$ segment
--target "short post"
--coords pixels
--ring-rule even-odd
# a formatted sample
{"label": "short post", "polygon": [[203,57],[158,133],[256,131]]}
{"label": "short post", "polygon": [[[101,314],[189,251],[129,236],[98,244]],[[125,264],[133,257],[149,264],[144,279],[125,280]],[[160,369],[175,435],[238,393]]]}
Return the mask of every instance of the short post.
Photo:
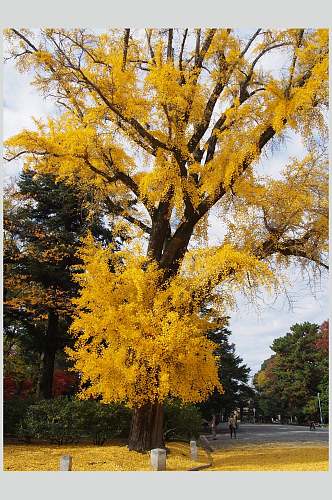
{"label": "short post", "polygon": [[190,443],[190,451],[191,459],[193,460],[197,460],[198,458],[198,452],[197,445],[195,440],[191,440]]}
{"label": "short post", "polygon": [[152,449],[150,452],[151,465],[153,470],[158,471],[162,471],[166,470],[166,451],[165,449],[155,448],[157,449]]}
{"label": "short post", "polygon": [[62,455],[60,459],[60,471],[71,471],[72,469],[72,457],[69,455]]}

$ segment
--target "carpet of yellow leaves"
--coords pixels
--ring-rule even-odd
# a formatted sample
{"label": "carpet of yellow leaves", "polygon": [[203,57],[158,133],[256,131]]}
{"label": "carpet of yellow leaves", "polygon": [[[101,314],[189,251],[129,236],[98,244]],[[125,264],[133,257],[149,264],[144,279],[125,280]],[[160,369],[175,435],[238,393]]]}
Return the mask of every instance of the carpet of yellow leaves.
{"label": "carpet of yellow leaves", "polygon": [[212,454],[213,458],[213,466],[206,470],[223,471],[328,471],[328,446],[320,444],[294,444],[286,443],[284,444],[269,444],[250,446],[242,446],[216,451]]}
{"label": "carpet of yellow leaves", "polygon": [[[73,471],[151,471],[149,453],[129,452],[125,445],[120,443],[99,447],[92,445],[74,445],[62,446],[38,444],[34,445],[9,444],[4,446],[4,471],[59,471],[59,463],[61,455],[70,454],[73,458]],[[328,471],[328,447],[320,444],[286,444],[269,444],[250,446],[238,446],[212,452],[213,465],[205,470],[210,471]],[[189,444],[183,443],[168,443],[167,446],[170,451],[167,457],[167,471],[185,471],[193,467],[207,463],[207,456],[203,450],[199,449],[198,461],[194,462],[190,459]]]}
{"label": "carpet of yellow leaves", "polygon": [[[149,452],[145,453],[129,452],[127,447],[123,444],[119,444],[105,445],[101,447],[92,445],[73,444],[60,446],[39,444],[35,445],[8,444],[4,446],[4,456],[3,465],[5,471],[55,471],[59,470],[60,457],[67,454],[73,456],[73,471],[147,471],[151,470]],[[189,443],[174,443],[166,444],[170,451],[167,457],[167,470],[172,471],[184,471],[198,464],[190,459],[190,454]]]}

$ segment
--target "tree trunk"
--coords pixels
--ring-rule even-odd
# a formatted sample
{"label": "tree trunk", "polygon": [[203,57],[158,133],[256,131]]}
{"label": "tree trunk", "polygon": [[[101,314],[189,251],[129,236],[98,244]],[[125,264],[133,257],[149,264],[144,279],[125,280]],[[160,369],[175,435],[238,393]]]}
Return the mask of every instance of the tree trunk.
{"label": "tree trunk", "polygon": [[36,398],[39,399],[41,398],[41,387],[42,383],[43,365],[44,353],[43,351],[40,355],[40,359],[38,373],[38,377],[36,389]]}
{"label": "tree trunk", "polygon": [[43,398],[48,399],[52,399],[52,391],[54,370],[55,358],[57,347],[58,323],[58,316],[55,311],[49,311],[48,316],[48,322],[45,343],[43,362],[40,389],[40,393]]}
{"label": "tree trunk", "polygon": [[133,450],[141,452],[150,450],[156,448],[164,448],[163,429],[163,406],[159,403],[147,403],[141,407],[134,409],[128,445],[129,450]]}
{"label": "tree trunk", "polygon": [[[193,231],[196,220],[184,221],[173,237],[169,239],[170,234],[169,213],[169,199],[160,202],[156,212],[153,218],[153,222],[148,249],[148,255],[157,262],[164,271],[164,280],[168,279],[178,271],[180,265]],[[129,450],[133,450],[141,452],[150,450],[156,448],[164,448],[163,429],[163,408],[162,404],[148,402],[141,407],[134,409],[128,443]],[[171,191],[168,196],[171,197]]]}

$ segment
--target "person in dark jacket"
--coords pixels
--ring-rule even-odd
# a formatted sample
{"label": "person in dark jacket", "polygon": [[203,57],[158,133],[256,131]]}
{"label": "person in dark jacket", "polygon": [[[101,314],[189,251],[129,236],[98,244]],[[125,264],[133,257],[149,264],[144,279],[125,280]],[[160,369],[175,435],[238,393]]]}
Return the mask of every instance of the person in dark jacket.
{"label": "person in dark jacket", "polygon": [[311,420],[310,423],[310,431],[313,430],[315,430],[315,424],[313,420]]}
{"label": "person in dark jacket", "polygon": [[236,420],[234,416],[232,415],[231,415],[228,421],[229,428],[230,432],[230,437],[233,438],[233,433],[236,440]]}

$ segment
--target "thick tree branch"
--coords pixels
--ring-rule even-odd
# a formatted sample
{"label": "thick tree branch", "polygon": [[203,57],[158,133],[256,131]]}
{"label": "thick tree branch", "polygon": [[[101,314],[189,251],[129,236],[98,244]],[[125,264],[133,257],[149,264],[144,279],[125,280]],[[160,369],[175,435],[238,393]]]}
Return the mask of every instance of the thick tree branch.
{"label": "thick tree branch", "polygon": [[38,50],[36,46],[26,37],[21,33],[17,30],[13,28],[11,28],[11,31],[17,35],[20,38],[35,52],[39,51]]}
{"label": "thick tree branch", "polygon": [[126,28],[124,31],[124,42],[123,53],[122,70],[124,71],[126,68],[127,57],[128,47],[129,43],[130,29]]}
{"label": "thick tree branch", "polygon": [[[290,69],[289,80],[287,87],[286,92],[287,97],[289,97],[290,90],[292,86],[295,69],[297,60],[297,52],[295,49],[294,52],[292,62]],[[302,30],[299,30],[298,39],[296,47],[297,50],[301,45],[304,33],[304,29],[300,29]]]}
{"label": "thick tree branch", "polygon": [[190,140],[188,144],[188,151],[193,152],[206,131],[208,129],[215,105],[224,87],[224,84],[220,79],[215,86],[211,95],[208,101],[204,110],[202,120],[195,129],[195,131]]}
{"label": "thick tree branch", "polygon": [[[182,41],[179,56],[179,67],[180,71],[183,71],[183,63],[182,65],[183,58],[183,54],[186,40],[188,32],[188,27],[184,32]],[[181,83],[184,84],[184,76],[182,74],[181,77],[183,80]]]}
{"label": "thick tree branch", "polygon": [[174,189],[171,185],[167,193],[159,203],[157,208],[154,211],[152,215],[152,228],[147,252],[149,257],[159,262],[164,248],[171,235],[171,230],[169,220],[170,219],[171,203],[174,193]]}
{"label": "thick tree branch", "polygon": [[270,235],[253,253],[261,260],[278,253],[285,256],[291,256],[304,258],[317,264],[325,269],[329,269],[329,266],[321,260],[319,256],[312,253],[305,248],[311,238],[314,238],[315,232],[312,230],[308,230],[304,235],[298,238],[289,238],[281,241],[281,234],[276,235],[272,233]]}
{"label": "thick tree branch", "polygon": [[200,50],[200,45],[201,33],[201,29],[196,29],[196,37],[195,54],[195,60],[194,62],[195,66],[199,66],[198,65]]}
{"label": "thick tree branch", "polygon": [[173,39],[173,29],[168,29],[168,37],[167,54],[167,61],[169,62],[173,61],[173,45],[172,47]]}
{"label": "thick tree branch", "polygon": [[241,58],[245,55],[256,38],[261,31],[261,28],[259,28],[253,35],[249,40],[248,42],[242,51],[240,55],[240,59]]}
{"label": "thick tree branch", "polygon": [[155,64],[155,56],[153,48],[151,42],[152,33],[152,29],[147,29],[145,30],[146,34],[147,42],[151,58],[153,63]]}

